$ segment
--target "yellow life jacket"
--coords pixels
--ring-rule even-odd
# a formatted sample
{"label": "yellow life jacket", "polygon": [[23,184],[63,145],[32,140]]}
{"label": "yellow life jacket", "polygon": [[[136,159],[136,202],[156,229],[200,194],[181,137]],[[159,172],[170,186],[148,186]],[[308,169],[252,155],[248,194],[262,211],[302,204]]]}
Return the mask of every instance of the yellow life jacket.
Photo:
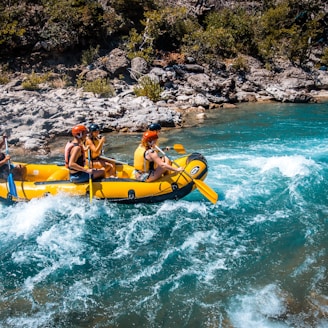
{"label": "yellow life jacket", "polygon": [[[92,159],[94,159],[98,158],[101,154],[101,149],[98,153],[92,152],[91,151],[91,155]],[[94,144],[97,149],[99,143],[99,139],[91,139],[91,140]]]}
{"label": "yellow life jacket", "polygon": [[[91,159],[97,159],[101,154],[101,149],[98,153],[91,151]],[[88,140],[92,140],[91,141],[94,145],[97,149],[97,147],[99,143],[99,139],[95,139],[91,138]],[[86,158],[88,158],[88,149],[85,153]]]}
{"label": "yellow life jacket", "polygon": [[136,170],[144,172],[148,172],[149,170],[149,161],[146,160],[144,156],[146,151],[146,149],[144,146],[140,145],[139,145],[135,151],[134,154],[134,166]]}

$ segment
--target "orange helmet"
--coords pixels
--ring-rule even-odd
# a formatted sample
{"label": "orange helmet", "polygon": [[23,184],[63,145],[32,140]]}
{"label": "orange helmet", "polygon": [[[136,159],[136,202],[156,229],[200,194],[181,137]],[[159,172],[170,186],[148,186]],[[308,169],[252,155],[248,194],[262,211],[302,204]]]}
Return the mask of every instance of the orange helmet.
{"label": "orange helmet", "polygon": [[83,125],[77,125],[72,128],[72,135],[75,137],[81,138],[83,134],[83,132],[87,132],[88,131],[86,127]]}
{"label": "orange helmet", "polygon": [[144,132],[142,139],[142,143],[143,142],[147,144],[150,142],[158,139],[158,135],[156,131],[148,131]]}

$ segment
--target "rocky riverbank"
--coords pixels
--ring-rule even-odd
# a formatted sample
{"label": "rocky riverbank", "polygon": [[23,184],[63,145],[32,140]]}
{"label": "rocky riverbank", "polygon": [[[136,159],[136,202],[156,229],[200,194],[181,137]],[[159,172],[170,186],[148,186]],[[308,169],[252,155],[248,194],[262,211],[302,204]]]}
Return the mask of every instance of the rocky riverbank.
{"label": "rocky riverbank", "polygon": [[[262,67],[261,63],[253,58],[246,58],[248,70],[236,70],[232,63],[218,63],[215,69],[195,63],[192,58],[186,59],[184,63],[171,65],[159,62],[151,68],[140,58],[129,61],[123,52],[115,49],[107,57],[87,68],[77,72],[89,81],[100,77],[110,77],[116,94],[110,98],[102,98],[72,87],[55,89],[45,85],[37,91],[27,91],[22,88],[23,75],[18,75],[7,84],[0,86],[1,127],[0,132],[8,135],[11,148],[44,155],[50,152],[49,141],[59,136],[69,136],[71,127],[79,123],[88,124],[93,121],[101,125],[104,132],[117,132],[124,133],[144,131],[150,122],[160,122],[163,127],[178,128],[191,126],[194,120],[202,119],[208,110],[231,106],[244,102],[272,101],[285,102],[314,102],[328,99],[328,72],[314,69],[306,71],[284,63],[273,72]],[[133,90],[139,75],[148,75],[162,85],[164,89],[159,102],[153,102],[145,97],[135,97]],[[130,76],[130,82],[117,77],[123,73]]]}

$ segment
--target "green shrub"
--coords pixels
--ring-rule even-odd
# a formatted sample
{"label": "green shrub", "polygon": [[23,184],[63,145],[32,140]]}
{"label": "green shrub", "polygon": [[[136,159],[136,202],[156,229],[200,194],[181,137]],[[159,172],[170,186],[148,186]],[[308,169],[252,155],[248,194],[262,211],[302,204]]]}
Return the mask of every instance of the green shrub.
{"label": "green shrub", "polygon": [[8,83],[9,83],[10,79],[10,76],[8,70],[8,64],[7,64],[0,66],[0,85],[4,85]]}
{"label": "green shrub", "polygon": [[0,74],[0,85],[4,85],[8,83],[9,83],[10,80],[8,75],[6,74]]}
{"label": "green shrub", "polygon": [[144,58],[147,62],[150,62],[152,57],[154,53],[154,51],[151,40],[148,40],[148,42],[143,42],[143,38],[142,34],[138,34],[137,30],[133,28],[130,32],[128,42],[126,43],[127,55],[128,58],[131,59],[138,57]]}
{"label": "green shrub", "polygon": [[232,65],[232,67],[235,71],[240,72],[245,72],[249,71],[249,68],[247,63],[244,57],[240,56],[238,56],[234,61]]}
{"label": "green shrub", "polygon": [[[226,8],[218,12],[214,12],[209,14],[206,18],[206,31],[210,32],[218,30],[223,32],[219,36],[221,39],[224,34],[230,35],[229,36],[233,41],[234,45],[234,49],[244,54],[253,54],[257,52],[256,44],[254,42],[254,31],[255,19],[253,15],[242,8],[237,7],[232,9]],[[228,49],[227,48],[226,53],[235,52]],[[232,47],[229,43],[227,47]]]}
{"label": "green shrub", "polygon": [[38,74],[33,71],[32,72],[32,73],[28,75],[24,81],[22,83],[22,87],[27,90],[33,91],[34,90],[39,90],[40,88],[40,84],[42,84],[48,81],[50,74],[51,73],[46,73]]}
{"label": "green shrub", "polygon": [[185,37],[183,46],[182,51],[188,54],[193,57],[198,61],[203,61],[209,63],[217,61],[217,57],[231,57],[235,56],[236,52],[235,44],[232,35],[228,33],[224,29],[220,28],[209,28],[205,30],[200,29]]}
{"label": "green shrub", "polygon": [[109,79],[105,79],[99,78],[93,81],[86,81],[80,78],[77,82],[77,86],[84,89],[82,90],[86,92],[91,92],[96,95],[98,95],[101,97],[111,97],[115,94],[114,89],[110,83]]}
{"label": "green shrub", "polygon": [[267,61],[281,56],[288,59],[292,62],[299,65],[305,63],[315,44],[315,41],[320,34],[321,30],[320,24],[321,14],[315,2],[298,0],[291,0],[279,3],[274,7],[269,9],[260,17],[258,27],[256,31],[256,38],[260,55]]}
{"label": "green shrub", "polygon": [[184,8],[166,6],[159,10],[154,10],[145,12],[145,19],[141,22],[145,28],[140,32],[135,29],[130,30],[129,39],[127,45],[127,49],[128,57],[131,59],[137,56],[143,57],[148,62],[152,59],[157,49],[169,51],[179,49],[183,41],[184,36],[199,28],[199,25],[195,23],[195,19],[193,20],[189,16],[187,10]]}
{"label": "green shrub", "polygon": [[323,51],[323,54],[321,58],[321,64],[327,66],[328,66],[328,47],[325,47]]}
{"label": "green shrub", "polygon": [[141,78],[140,77],[139,83],[140,84],[134,87],[134,92],[138,97],[141,96],[145,96],[147,97],[151,100],[155,102],[161,99],[161,93],[163,92],[163,88],[160,86],[159,82],[152,80],[149,76],[145,76]]}
{"label": "green shrub", "polygon": [[86,66],[90,64],[96,60],[98,58],[99,54],[99,50],[100,46],[98,44],[95,48],[91,46],[86,50],[82,52],[81,61],[82,64]]}
{"label": "green shrub", "polygon": [[[21,26],[21,18],[25,10],[24,6],[18,5],[11,5],[13,6],[0,8],[0,45],[5,45],[5,47],[9,47],[18,39],[23,36],[26,31],[25,27]],[[4,50],[4,48],[1,49]]]}

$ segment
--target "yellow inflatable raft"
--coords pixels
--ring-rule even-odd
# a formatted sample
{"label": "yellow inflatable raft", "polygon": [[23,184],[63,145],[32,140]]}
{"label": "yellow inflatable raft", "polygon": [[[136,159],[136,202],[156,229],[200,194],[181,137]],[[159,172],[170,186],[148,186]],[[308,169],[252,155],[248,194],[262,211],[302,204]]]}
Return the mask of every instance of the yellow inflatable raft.
{"label": "yellow inflatable raft", "polygon": [[0,199],[4,201],[28,201],[34,198],[40,198],[49,195],[56,195],[62,193],[72,196],[82,196],[100,199],[106,199],[111,202],[132,203],[153,203],[168,200],[177,200],[187,195],[197,187],[208,199],[214,203],[216,195],[212,191],[203,181],[207,174],[208,168],[206,159],[200,153],[194,153],[174,160],[175,165],[182,166],[185,170],[181,173],[174,172],[165,176],[154,182],[141,182],[134,179],[133,174],[134,167],[127,164],[116,164],[117,178],[107,178],[97,181],[92,181],[91,196],[89,182],[81,183],[71,183],[68,179],[68,170],[63,166],[52,164],[28,164],[20,163],[24,168],[24,176],[22,181],[14,180],[17,193],[17,197],[12,197],[7,180],[0,180]]}

